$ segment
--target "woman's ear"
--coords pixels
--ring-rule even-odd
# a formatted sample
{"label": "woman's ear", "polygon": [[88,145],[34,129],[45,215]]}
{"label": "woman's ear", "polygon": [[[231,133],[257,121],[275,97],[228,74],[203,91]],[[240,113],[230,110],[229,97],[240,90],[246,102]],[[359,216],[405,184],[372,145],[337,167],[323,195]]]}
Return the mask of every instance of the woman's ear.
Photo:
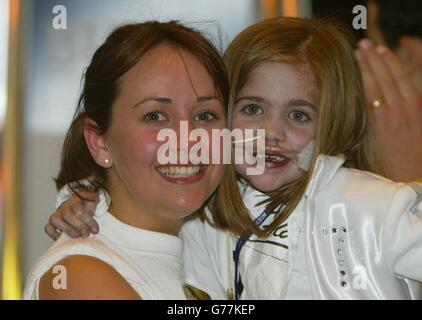
{"label": "woman's ear", "polygon": [[110,168],[113,163],[110,151],[106,143],[105,136],[99,131],[98,126],[96,122],[90,118],[85,118],[83,125],[83,131],[86,144],[90,152],[92,157],[96,163],[100,166],[104,168]]}

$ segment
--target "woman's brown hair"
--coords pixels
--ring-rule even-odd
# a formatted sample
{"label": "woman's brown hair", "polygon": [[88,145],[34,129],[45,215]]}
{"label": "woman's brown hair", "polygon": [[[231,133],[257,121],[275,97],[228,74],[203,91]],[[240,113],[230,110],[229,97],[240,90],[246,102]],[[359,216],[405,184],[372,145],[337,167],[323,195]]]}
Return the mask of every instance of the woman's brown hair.
{"label": "woman's brown hair", "polygon": [[113,104],[119,92],[119,81],[123,75],[133,67],[146,52],[163,43],[168,43],[195,56],[205,67],[209,73],[222,99],[223,105],[227,106],[229,89],[227,75],[223,61],[219,52],[200,32],[185,26],[176,21],[164,22],[151,21],[142,23],[124,25],[114,30],[96,51],[84,75],[84,84],[73,120],[65,138],[62,151],[60,172],[55,180],[58,190],[68,183],[73,192],[85,187],[80,180],[89,177],[90,187],[94,190],[105,187],[105,169],[95,163],[87,147],[83,134],[84,119],[89,118],[96,122],[99,133],[105,133],[110,125]]}
{"label": "woman's brown hair", "polygon": [[367,110],[359,68],[354,58],[353,37],[335,22],[317,19],[291,18],[275,18],[262,21],[246,29],[237,36],[226,51],[224,57],[229,77],[230,88],[228,117],[231,124],[234,101],[253,70],[264,63],[273,62],[287,63],[312,80],[317,112],[315,144],[311,169],[295,182],[282,186],[279,190],[269,193],[267,209],[272,210],[281,207],[275,219],[264,231],[256,227],[243,203],[238,187],[238,176],[233,165],[227,169],[213,203],[213,223],[218,227],[227,228],[239,235],[248,230],[252,230],[258,235],[266,235],[286,220],[299,203],[310,179],[317,156],[321,154],[335,156],[343,153],[346,159],[345,166],[379,173],[383,172],[376,157],[375,142]]}

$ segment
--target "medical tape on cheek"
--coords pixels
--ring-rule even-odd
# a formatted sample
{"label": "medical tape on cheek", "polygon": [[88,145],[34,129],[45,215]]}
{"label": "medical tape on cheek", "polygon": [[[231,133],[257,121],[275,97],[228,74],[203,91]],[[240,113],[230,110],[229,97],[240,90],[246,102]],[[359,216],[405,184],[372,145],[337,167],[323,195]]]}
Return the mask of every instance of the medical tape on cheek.
{"label": "medical tape on cheek", "polygon": [[302,169],[306,171],[309,171],[311,167],[313,154],[315,146],[315,142],[312,139],[298,155],[298,166]]}
{"label": "medical tape on cheek", "polygon": [[246,139],[234,140],[233,139],[232,144],[236,144],[248,142],[260,139],[262,137],[258,136],[256,136]]}
{"label": "medical tape on cheek", "polygon": [[[298,166],[302,169],[306,171],[309,171],[311,167],[313,154],[315,146],[315,141],[313,140],[312,139],[298,155]],[[236,144],[241,143],[257,140],[261,137],[255,136],[249,139],[244,139],[232,141],[232,144]]]}

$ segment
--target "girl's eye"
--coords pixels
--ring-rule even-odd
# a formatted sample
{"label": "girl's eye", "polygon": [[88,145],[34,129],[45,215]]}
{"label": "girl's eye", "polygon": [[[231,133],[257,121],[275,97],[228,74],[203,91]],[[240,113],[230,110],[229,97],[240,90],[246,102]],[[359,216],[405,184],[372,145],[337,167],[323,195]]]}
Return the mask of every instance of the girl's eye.
{"label": "girl's eye", "polygon": [[290,113],[289,117],[293,120],[297,122],[306,122],[310,120],[310,119],[304,112],[300,111],[295,111],[291,113]]}
{"label": "girl's eye", "polygon": [[166,120],[166,118],[162,113],[158,112],[151,112],[147,114],[144,117],[145,120],[156,121],[161,121]]}
{"label": "girl's eye", "polygon": [[253,115],[262,114],[263,112],[261,107],[255,104],[252,104],[248,105],[241,110],[244,113],[248,115]]}
{"label": "girl's eye", "polygon": [[197,115],[196,114],[195,121],[211,121],[217,118],[217,115],[215,113],[207,111],[208,112],[202,112]]}

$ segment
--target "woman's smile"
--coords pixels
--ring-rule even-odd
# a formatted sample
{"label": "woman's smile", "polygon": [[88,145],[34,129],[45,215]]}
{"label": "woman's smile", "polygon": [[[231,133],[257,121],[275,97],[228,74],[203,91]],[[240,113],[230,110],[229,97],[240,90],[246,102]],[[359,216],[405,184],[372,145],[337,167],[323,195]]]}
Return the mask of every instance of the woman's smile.
{"label": "woman's smile", "polygon": [[188,184],[192,184],[197,182],[201,180],[205,175],[208,165],[186,165],[163,165],[156,168],[159,173],[166,181],[180,185]]}

